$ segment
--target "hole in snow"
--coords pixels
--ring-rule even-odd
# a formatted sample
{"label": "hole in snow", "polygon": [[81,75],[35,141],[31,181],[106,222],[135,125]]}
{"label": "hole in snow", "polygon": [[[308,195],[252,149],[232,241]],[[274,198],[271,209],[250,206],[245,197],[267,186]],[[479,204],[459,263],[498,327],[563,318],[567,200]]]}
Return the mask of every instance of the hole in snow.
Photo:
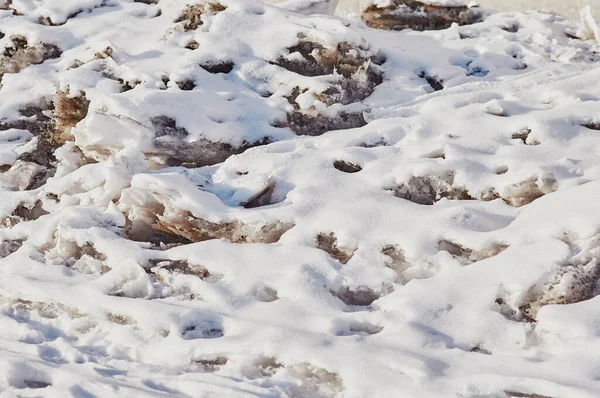
{"label": "hole in snow", "polygon": [[197,324],[186,326],[182,333],[182,337],[187,340],[196,339],[210,339],[219,338],[224,336],[224,332],[222,326],[218,323],[214,321],[203,321]]}

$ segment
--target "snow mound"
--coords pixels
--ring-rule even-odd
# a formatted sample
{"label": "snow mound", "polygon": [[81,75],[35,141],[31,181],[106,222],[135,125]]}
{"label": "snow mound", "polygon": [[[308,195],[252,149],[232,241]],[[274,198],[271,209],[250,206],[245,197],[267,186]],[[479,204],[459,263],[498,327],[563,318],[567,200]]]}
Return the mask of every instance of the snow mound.
{"label": "snow mound", "polygon": [[597,378],[599,337],[598,304],[600,214],[595,201],[600,193],[600,47],[589,12],[583,13],[584,25],[544,12],[483,14],[480,22],[427,32],[370,29],[363,21],[324,15],[323,10],[282,8],[251,0],[119,0],[98,1],[14,0],[0,5],[0,94],[0,326],[2,342],[0,389],[10,396],[63,396],[386,397],[598,397],[600,388]]}

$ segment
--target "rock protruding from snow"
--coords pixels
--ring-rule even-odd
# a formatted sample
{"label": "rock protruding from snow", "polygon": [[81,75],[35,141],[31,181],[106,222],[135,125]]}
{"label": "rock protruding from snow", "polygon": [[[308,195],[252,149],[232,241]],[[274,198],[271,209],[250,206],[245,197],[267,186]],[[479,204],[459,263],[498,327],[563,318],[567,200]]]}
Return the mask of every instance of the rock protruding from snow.
{"label": "rock protruding from snow", "polygon": [[389,2],[384,2],[381,6],[375,3],[367,7],[362,13],[362,18],[368,26],[379,29],[392,30],[399,30],[410,29],[422,31],[423,30],[436,30],[449,28],[454,23],[461,25],[467,25],[476,22],[481,18],[479,14],[475,9],[462,5],[433,5],[428,2],[416,0],[393,0]]}

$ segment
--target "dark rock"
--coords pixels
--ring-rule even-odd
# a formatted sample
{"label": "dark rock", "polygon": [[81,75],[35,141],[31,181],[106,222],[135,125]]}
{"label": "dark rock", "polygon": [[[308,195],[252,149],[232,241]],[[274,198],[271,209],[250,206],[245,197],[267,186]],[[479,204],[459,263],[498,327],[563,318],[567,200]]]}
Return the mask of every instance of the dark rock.
{"label": "dark rock", "polygon": [[362,18],[369,27],[386,30],[397,30],[410,29],[422,31],[425,30],[436,30],[449,28],[455,22],[461,25],[467,25],[480,21],[481,17],[480,13],[473,9],[465,6],[434,6],[415,0],[393,0],[392,4],[384,7],[380,7],[374,4],[366,8],[362,14]]}

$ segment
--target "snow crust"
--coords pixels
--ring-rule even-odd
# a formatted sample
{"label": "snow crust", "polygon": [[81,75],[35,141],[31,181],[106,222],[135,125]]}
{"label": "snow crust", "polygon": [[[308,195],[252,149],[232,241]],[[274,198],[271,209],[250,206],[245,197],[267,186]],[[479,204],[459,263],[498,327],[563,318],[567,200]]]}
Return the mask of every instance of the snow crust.
{"label": "snow crust", "polygon": [[[392,32],[369,29],[360,21],[325,15],[306,15],[252,0],[221,0],[223,11],[203,14],[198,29],[186,31],[179,19],[188,4],[180,1],[13,0],[9,10],[0,10],[0,46],[11,47],[14,35],[59,47],[61,56],[2,76],[0,119],[4,124],[23,118],[23,109],[42,108],[60,92],[86,96],[88,114],[69,131],[73,137],[56,150],[56,173],[38,188],[25,190],[36,166],[17,159],[34,148],[41,135],[21,127],[0,130],[0,213],[0,396],[146,397],[171,396],[214,397],[599,397],[600,325],[597,294],[600,218],[597,201],[600,191],[600,45],[591,13],[583,11],[584,24],[544,12],[490,14],[482,23],[434,32]],[[345,42],[372,58],[382,58],[383,82],[362,102],[326,105],[319,97],[341,75],[304,76],[276,64],[304,39],[334,48]],[[335,118],[343,111],[362,113],[366,126],[300,137],[282,125],[292,108],[289,97],[296,86],[304,89],[299,106]],[[229,226],[220,238],[179,245],[160,245],[142,237],[154,221],[171,226],[180,221]],[[164,161],[161,139],[185,147],[200,142],[219,143],[241,151],[214,165],[187,168]],[[153,119],[176,121],[166,138],[158,134]],[[199,65],[232,63],[231,73],[212,73]],[[192,90],[182,89],[184,81],[194,82]],[[595,34],[577,39],[578,30]]]}

